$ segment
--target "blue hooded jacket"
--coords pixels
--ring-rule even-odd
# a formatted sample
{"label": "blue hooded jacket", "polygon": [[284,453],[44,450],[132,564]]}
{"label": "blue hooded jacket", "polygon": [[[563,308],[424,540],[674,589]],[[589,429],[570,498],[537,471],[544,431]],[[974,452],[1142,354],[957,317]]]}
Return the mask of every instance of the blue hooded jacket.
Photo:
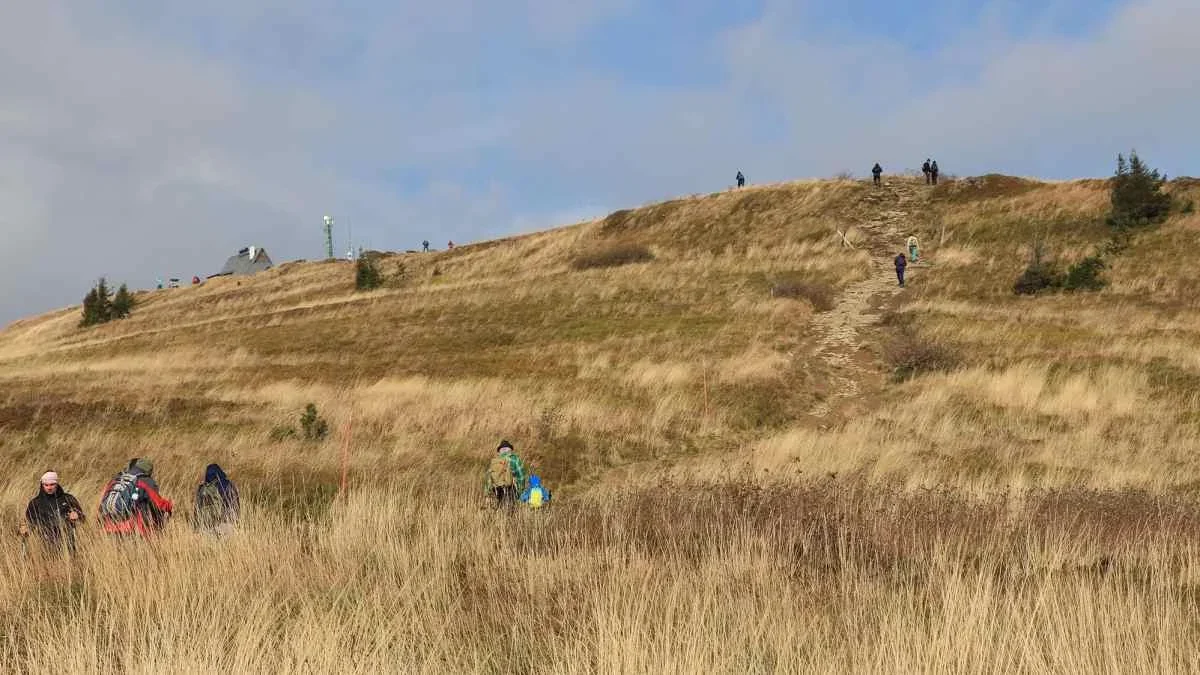
{"label": "blue hooded jacket", "polygon": [[214,463],[207,466],[204,481],[197,489],[197,507],[199,507],[200,499],[200,492],[206,484],[214,484],[221,496],[224,508],[222,519],[227,522],[236,522],[240,514],[240,497],[235,484],[227,476],[221,467]]}
{"label": "blue hooded jacket", "polygon": [[542,485],[540,476],[534,475],[530,477],[529,487],[527,487],[521,495],[520,499],[524,502],[529,502],[530,497],[532,490],[539,489],[543,494],[543,503],[550,501],[550,491]]}

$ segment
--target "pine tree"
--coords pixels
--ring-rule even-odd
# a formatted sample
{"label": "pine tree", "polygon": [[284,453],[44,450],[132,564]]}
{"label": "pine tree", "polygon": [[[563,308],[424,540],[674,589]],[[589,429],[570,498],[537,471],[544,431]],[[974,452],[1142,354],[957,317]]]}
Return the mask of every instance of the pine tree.
{"label": "pine tree", "polygon": [[126,284],[122,283],[115,295],[110,306],[110,318],[118,319],[127,317],[131,312],[136,302],[134,298],[128,291]]}
{"label": "pine tree", "polygon": [[96,314],[98,319],[98,323],[103,323],[108,321],[112,318],[111,309],[111,292],[108,287],[106,279],[102,276],[98,282],[96,288]]}
{"label": "pine tree", "polygon": [[369,290],[377,288],[383,284],[383,276],[373,258],[374,257],[360,255],[356,262],[356,288],[359,290]]}
{"label": "pine tree", "polygon": [[135,305],[135,300],[125,284],[121,285],[115,297],[113,297],[105,279],[101,277],[95,286],[90,289],[83,300],[82,315],[80,326],[85,327],[105,323],[113,319],[127,317]]}
{"label": "pine tree", "polygon": [[1123,155],[1118,155],[1117,169],[1111,183],[1111,211],[1108,221],[1110,225],[1121,229],[1161,223],[1168,216],[1171,203],[1170,196],[1161,191],[1166,180],[1157,169],[1151,170],[1133,151],[1127,162]]}
{"label": "pine tree", "polygon": [[94,325],[99,322],[97,314],[97,299],[96,290],[93,286],[88,292],[83,299],[82,308],[82,317],[79,326],[84,327]]}

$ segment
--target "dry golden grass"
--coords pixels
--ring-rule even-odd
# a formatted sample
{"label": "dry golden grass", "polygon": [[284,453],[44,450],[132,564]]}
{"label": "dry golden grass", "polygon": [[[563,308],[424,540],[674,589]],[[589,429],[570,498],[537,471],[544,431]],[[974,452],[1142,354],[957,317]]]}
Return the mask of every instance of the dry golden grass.
{"label": "dry golden grass", "polygon": [[[1139,235],[1107,272],[1113,283],[1101,293],[1018,299],[1010,290],[1035,235],[1063,260],[1075,260],[1104,243],[1107,194],[1101,181],[1047,183],[990,176],[928,188],[897,177],[881,192],[855,180],[791,183],[667,201],[563,229],[434,253],[383,256],[381,270],[404,277],[368,294],[353,291],[353,267],[343,262],[291,263],[256,276],[143,294],[132,318],[81,331],[75,308],[21,321],[0,333],[0,513],[13,527],[41,472],[54,466],[92,515],[102,483],[132,456],[153,456],[165,491],[186,512],[201,468],[215,460],[230,470],[250,504],[246,524],[232,541],[208,542],[177,518],[158,547],[121,547],[88,534],[76,565],[24,559],[13,538],[0,545],[0,670],[323,672],[1181,672],[1199,669],[1196,595],[1200,429],[1200,315],[1190,260],[1197,216],[1180,212],[1158,230]],[[923,258],[902,295],[870,301],[884,320],[861,330],[836,362],[813,357],[822,329],[813,301],[771,295],[779,279],[813,280],[839,294],[875,274],[869,251],[894,249],[909,232],[921,237]],[[556,492],[553,511],[501,519],[477,507],[483,461],[500,438],[509,438]],[[892,343],[905,335],[962,355],[960,368],[890,379]],[[335,437],[323,443],[270,439],[311,401],[330,422]],[[616,244],[644,246],[653,261],[575,271],[573,259]],[[350,501],[335,504],[341,442],[350,431]],[[858,396],[813,415],[851,377]],[[884,212],[904,229],[885,242],[876,218]]]}
{"label": "dry golden grass", "polygon": [[178,525],[155,546],[84,539],[85,556],[75,565],[26,560],[8,549],[0,557],[0,635],[4,636],[0,665],[6,672],[56,670],[80,673],[169,669],[178,672],[777,672],[1188,672],[1199,666],[1200,631],[1193,620],[1200,526],[1194,501],[1133,493],[1037,492],[972,499],[941,490],[916,493],[851,478],[803,485],[748,483],[662,486],[647,492],[621,491],[556,505],[546,512],[509,517],[452,500],[446,486],[431,482],[365,490],[307,523],[255,509],[232,540],[211,541]]}

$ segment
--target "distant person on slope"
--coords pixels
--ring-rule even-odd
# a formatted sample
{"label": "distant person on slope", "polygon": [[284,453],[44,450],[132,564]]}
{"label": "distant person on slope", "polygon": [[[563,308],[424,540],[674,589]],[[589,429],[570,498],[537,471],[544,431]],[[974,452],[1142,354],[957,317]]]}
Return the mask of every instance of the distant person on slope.
{"label": "distant person on slope", "polygon": [[428,253],[430,244],[428,240],[424,240],[422,243],[423,245],[423,251]]}
{"label": "distant person on slope", "polygon": [[527,473],[525,465],[515,453],[512,445],[506,440],[502,440],[488,466],[486,477],[487,492],[495,499],[495,507],[507,506],[509,510],[513,508],[524,490]]}
{"label": "distant person on slope", "polygon": [[922,169],[925,179],[925,184],[931,184],[931,167],[930,160],[927,158],[923,164]]}
{"label": "distant person on slope", "polygon": [[930,173],[933,185],[938,185],[939,168],[936,160],[934,160],[931,165],[930,169]]}
{"label": "distant person on slope", "polygon": [[127,535],[136,534],[148,539],[164,527],[173,511],[173,503],[161,495],[157,484],[153,477],[153,462],[148,458],[136,458],[130,462],[129,466],[110,480],[104,489],[99,508],[100,521],[104,532],[115,535]]}
{"label": "distant person on slope", "polygon": [[217,463],[207,465],[204,480],[197,488],[194,516],[194,527],[199,531],[221,536],[232,534],[240,516],[240,497],[235,483],[229,479],[221,467]]}
{"label": "distant person on slope", "polygon": [[896,256],[894,263],[895,265],[896,273],[900,287],[904,287],[905,283],[904,279],[907,260],[905,255],[903,252]]}
{"label": "distant person on slope", "polygon": [[737,187],[740,188],[744,187],[745,183],[745,178],[742,172],[739,170],[736,175],[736,179]]}
{"label": "distant person on slope", "polygon": [[61,553],[65,544],[68,552],[72,555],[76,552],[75,525],[84,519],[84,513],[77,499],[60,486],[58,474],[53,471],[48,471],[41,476],[39,494],[29,501],[25,514],[26,523],[22,523],[18,532],[22,538],[28,537],[31,531],[38,535],[48,552]]}
{"label": "distant person on slope", "polygon": [[873,181],[875,186],[881,186],[881,180],[882,168],[878,162],[872,167]]}

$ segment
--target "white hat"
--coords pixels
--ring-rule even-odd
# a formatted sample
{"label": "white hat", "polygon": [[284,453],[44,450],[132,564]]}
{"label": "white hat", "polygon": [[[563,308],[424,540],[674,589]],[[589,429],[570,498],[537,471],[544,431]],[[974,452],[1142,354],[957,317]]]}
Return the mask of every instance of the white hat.
{"label": "white hat", "polygon": [[41,476],[41,484],[46,485],[57,485],[59,481],[59,478],[57,473],[53,471],[48,471]]}

